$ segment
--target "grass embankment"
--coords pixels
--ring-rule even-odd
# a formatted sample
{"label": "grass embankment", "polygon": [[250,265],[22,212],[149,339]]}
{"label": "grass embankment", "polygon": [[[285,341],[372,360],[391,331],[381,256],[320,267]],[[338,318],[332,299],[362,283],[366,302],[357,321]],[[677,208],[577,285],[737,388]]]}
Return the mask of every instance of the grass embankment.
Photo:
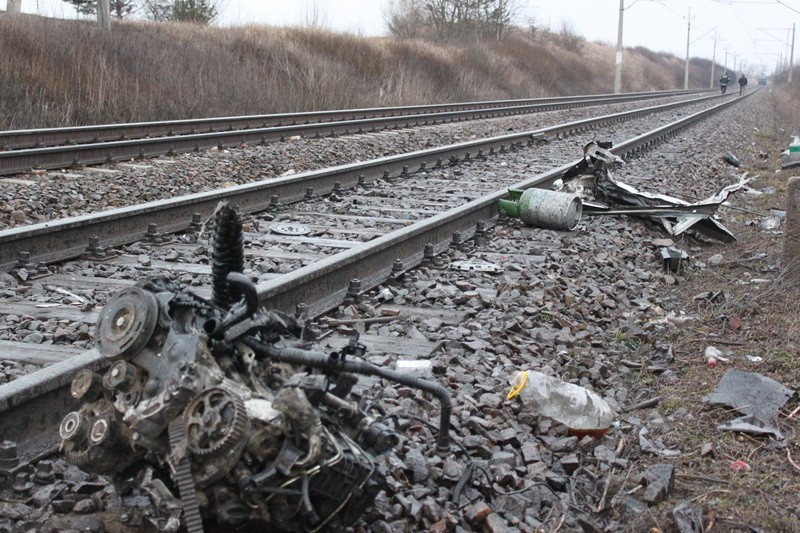
{"label": "grass embankment", "polygon": [[[443,44],[424,41],[339,34],[323,30],[258,26],[213,28],[182,24],[135,22],[115,22],[112,32],[101,31],[94,22],[0,15],[0,129],[9,129],[343,108],[612,92],[614,50],[609,46],[574,39],[568,42],[544,30],[531,35],[521,30],[500,41]],[[683,61],[670,55],[638,48],[626,50],[623,77],[625,91],[665,90],[683,86]],[[692,62],[691,87],[708,86],[710,62],[697,59]]]}

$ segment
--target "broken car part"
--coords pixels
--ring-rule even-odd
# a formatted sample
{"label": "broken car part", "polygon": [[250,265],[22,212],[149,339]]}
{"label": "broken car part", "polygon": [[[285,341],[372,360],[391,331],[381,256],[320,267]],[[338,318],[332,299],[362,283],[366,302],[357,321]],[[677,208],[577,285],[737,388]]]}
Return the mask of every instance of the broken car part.
{"label": "broken car part", "polygon": [[301,236],[309,234],[312,231],[306,226],[298,224],[284,223],[277,223],[270,225],[269,229],[274,233],[281,235],[294,236]]}
{"label": "broken car part", "polygon": [[740,162],[738,158],[733,154],[730,152],[725,152],[722,157],[723,161],[733,166],[738,168],[740,166]]}
{"label": "broken car part", "polygon": [[565,172],[562,178],[562,188],[568,188],[571,183],[589,174],[593,176],[593,190],[595,201],[584,201],[584,212],[588,215],[614,215],[623,214],[647,217],[659,222],[671,236],[679,235],[691,229],[704,235],[725,242],[732,242],[737,239],[730,231],[712,217],[730,194],[743,188],[749,182],[744,176],[739,182],[720,188],[715,195],[695,203],[691,203],[663,194],[643,192],[625,183],[614,180],[609,170],[610,165],[623,161],[609,152],[610,143],[589,142],[584,148],[585,157],[582,162]]}
{"label": "broken car part", "polygon": [[96,324],[96,348],[113,363],[103,375],[84,369],[74,378],[70,394],[82,403],[61,422],[62,450],[68,461],[86,471],[110,477],[125,503],[127,496],[148,497],[156,511],[136,514],[130,525],[161,531],[202,531],[205,522],[225,531],[250,525],[283,531],[341,530],[357,520],[384,486],[384,475],[374,457],[396,445],[399,439],[392,429],[348,399],[359,374],[377,376],[434,394],[442,404],[437,451],[448,452],[451,403],[448,393],[440,384],[375,366],[360,359],[367,349],[355,339],[337,353],[325,354],[305,350],[308,329],[294,319],[275,312],[258,310],[258,295],[252,282],[239,271],[241,221],[233,210],[223,209],[217,214],[213,271],[213,301],[205,300],[166,278],[151,277],[110,297]]}
{"label": "broken car part", "polygon": [[503,268],[495,264],[477,259],[468,259],[470,260],[455,261],[451,263],[451,268],[458,270],[467,272],[472,271],[478,272],[497,273],[503,272]]}
{"label": "broken car part", "polygon": [[666,271],[677,272],[680,270],[682,261],[689,259],[689,255],[684,251],[671,247],[662,247],[660,250],[660,257]]}
{"label": "broken car part", "polygon": [[778,411],[793,395],[794,391],[785,387],[776,381],[760,374],[755,373],[729,369],[711,394],[702,398],[704,402],[729,406],[737,410],[745,416],[725,423],[719,426],[719,430],[729,430],[773,435],[777,438],[781,438],[781,433],[776,422]]}

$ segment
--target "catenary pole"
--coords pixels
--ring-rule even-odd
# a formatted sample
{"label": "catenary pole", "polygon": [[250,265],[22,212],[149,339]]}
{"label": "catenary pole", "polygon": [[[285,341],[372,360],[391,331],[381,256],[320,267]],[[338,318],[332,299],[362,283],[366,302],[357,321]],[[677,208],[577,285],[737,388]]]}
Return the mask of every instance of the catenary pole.
{"label": "catenary pole", "polygon": [[792,82],[793,74],[793,57],[794,53],[795,31],[795,23],[793,23],[792,30],[791,44],[790,53],[789,65],[788,74],[788,82]]}
{"label": "catenary pole", "polygon": [[688,89],[689,75],[689,51],[690,41],[691,19],[691,7],[689,7],[688,23],[687,30],[686,58],[685,62],[684,83],[684,90]]}
{"label": "catenary pole", "polygon": [[614,92],[616,94],[621,93],[622,60],[622,50],[623,28],[624,4],[624,0],[620,0],[619,5],[618,34],[615,58],[615,69]]}
{"label": "catenary pole", "polygon": [[709,88],[713,89],[715,82],[715,67],[716,55],[717,35],[717,31],[715,30],[714,44],[713,47],[711,67],[710,84]]}

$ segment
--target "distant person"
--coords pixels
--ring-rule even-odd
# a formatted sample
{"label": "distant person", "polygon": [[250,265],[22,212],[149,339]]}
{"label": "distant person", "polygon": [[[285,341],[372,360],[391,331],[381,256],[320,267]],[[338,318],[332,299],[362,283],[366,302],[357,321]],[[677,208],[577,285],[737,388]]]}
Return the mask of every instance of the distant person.
{"label": "distant person", "polygon": [[743,74],[742,74],[738,81],[738,82],[740,86],[740,93],[738,94],[742,95],[748,82],[747,77]]}
{"label": "distant person", "polygon": [[720,78],[719,80],[721,92],[721,94],[725,94],[727,90],[727,87],[730,80],[726,71]]}

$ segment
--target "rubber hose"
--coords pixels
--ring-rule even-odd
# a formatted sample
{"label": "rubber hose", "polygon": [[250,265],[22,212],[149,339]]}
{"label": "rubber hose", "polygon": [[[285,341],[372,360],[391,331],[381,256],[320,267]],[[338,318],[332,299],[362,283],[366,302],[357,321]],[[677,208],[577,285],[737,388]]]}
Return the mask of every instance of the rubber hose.
{"label": "rubber hose", "polygon": [[440,401],[441,409],[436,449],[438,453],[448,453],[450,449],[450,418],[452,410],[452,401],[448,392],[444,387],[437,383],[380,367],[364,361],[342,360],[332,358],[326,354],[293,348],[280,348],[262,343],[254,339],[246,337],[241,341],[255,351],[263,354],[276,361],[305,366],[326,370],[344,371],[359,374],[376,376],[430,393]]}

